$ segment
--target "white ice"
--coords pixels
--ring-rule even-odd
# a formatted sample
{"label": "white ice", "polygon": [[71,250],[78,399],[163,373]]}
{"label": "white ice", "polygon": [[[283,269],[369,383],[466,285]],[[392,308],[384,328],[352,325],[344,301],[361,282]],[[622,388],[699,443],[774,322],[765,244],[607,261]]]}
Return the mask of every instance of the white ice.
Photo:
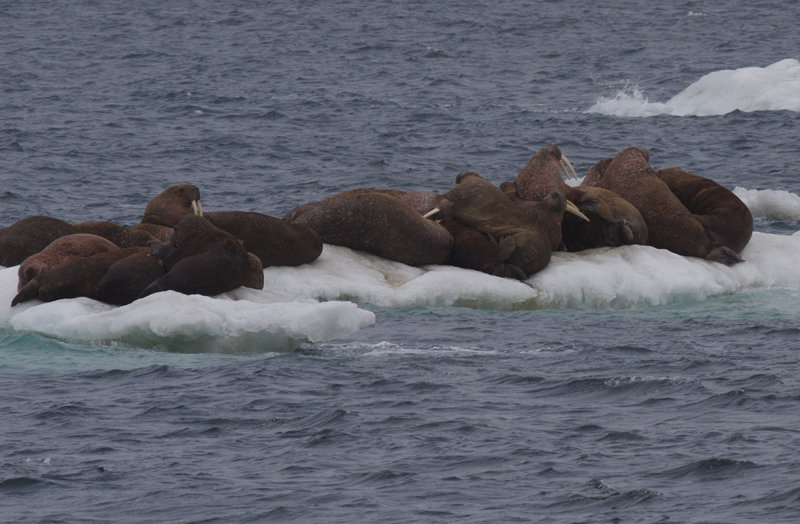
{"label": "white ice", "polygon": [[746,112],[784,110],[800,112],[800,62],[795,59],[785,59],[766,67],[748,67],[732,70],[721,70],[708,73],[666,102],[651,102],[638,86],[629,85],[612,96],[599,98],[586,112],[615,116],[642,117],[658,115],[689,116],[702,116],[723,115],[736,110]]}

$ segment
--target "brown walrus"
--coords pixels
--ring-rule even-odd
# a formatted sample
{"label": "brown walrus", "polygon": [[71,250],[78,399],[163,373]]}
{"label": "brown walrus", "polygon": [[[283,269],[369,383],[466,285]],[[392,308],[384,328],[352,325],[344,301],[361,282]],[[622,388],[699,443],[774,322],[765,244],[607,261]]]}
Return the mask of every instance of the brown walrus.
{"label": "brown walrus", "polygon": [[562,170],[570,176],[574,176],[571,165],[557,145],[546,145],[539,149],[517,175],[512,183],[518,197],[525,200],[540,200],[554,191],[563,193],[567,187],[561,175]]}
{"label": "brown walrus", "polygon": [[111,266],[116,262],[137,253],[150,251],[144,247],[134,247],[132,248],[115,248],[111,250],[98,252],[88,256],[71,258],[59,264],[42,268],[18,293],[12,301],[11,306],[30,300],[37,299],[44,302],[48,302],[64,298],[75,298],[79,297],[98,298],[96,294],[96,284]]}
{"label": "brown walrus", "polygon": [[577,178],[570,162],[557,145],[548,145],[539,149],[517,175],[513,182],[505,182],[499,187],[527,213],[537,220],[548,236],[553,251],[562,248],[562,222],[567,211],[583,220],[588,220],[567,196],[568,187],[561,176],[562,169],[569,176]]}
{"label": "brown walrus", "polygon": [[612,191],[598,187],[580,185],[575,187],[568,187],[567,196],[590,221],[580,219],[570,214],[565,214],[562,226],[562,236],[567,251],[577,251],[600,247],[613,247],[625,245],[647,243],[647,226],[640,212],[635,206]]}
{"label": "brown walrus", "polygon": [[452,217],[467,226],[492,236],[498,243],[507,242],[506,237],[513,238],[513,250],[504,263],[514,269],[514,273],[523,274],[526,278],[547,266],[551,258],[552,251],[549,238],[538,222],[517,206],[507,194],[476,173],[467,171],[457,175],[454,187],[443,196],[452,203]]}
{"label": "brown walrus", "polygon": [[202,206],[200,202],[200,189],[190,183],[170,185],[149,201],[139,224],[130,227],[144,230],[164,242],[168,242],[171,237],[173,228],[181,218],[187,215],[202,215]]}
{"label": "brown walrus", "polygon": [[215,226],[203,216],[188,215],[181,218],[175,226],[172,244],[165,244],[154,249],[153,254],[162,259],[167,274],[152,283],[140,294],[139,298],[161,291],[171,290],[186,294],[217,295],[244,286],[259,289],[263,288],[263,268],[259,259],[247,251],[241,241],[230,234]]}
{"label": "brown walrus", "polygon": [[276,266],[296,266],[314,261],[321,253],[323,245],[322,238],[313,230],[304,224],[294,223],[260,213],[239,211],[222,211],[218,212],[207,212],[202,215],[217,227],[231,234],[243,242],[245,248],[259,258],[263,267]]}
{"label": "brown walrus", "polygon": [[648,244],[654,247],[666,249],[681,255],[703,258],[731,265],[743,261],[732,249],[721,245],[712,238],[703,225],[681,202],[673,193],[664,181],[659,178],[649,163],[649,153],[641,147],[629,147],[616,155],[613,160],[593,174],[591,181],[594,185],[613,191],[634,205],[641,213],[647,225],[648,235]]}
{"label": "brown walrus", "polygon": [[18,292],[41,271],[46,268],[55,266],[74,258],[87,257],[99,252],[117,250],[118,246],[106,239],[96,235],[81,233],[76,233],[57,238],[40,251],[28,257],[20,263],[18,271]]}
{"label": "brown walrus", "polygon": [[655,174],[666,183],[672,192],[706,229],[718,245],[726,246],[740,254],[751,238],[753,229],[753,218],[749,209],[733,192],[711,180],[674,167],[659,169]]}
{"label": "brown walrus", "polygon": [[57,238],[79,232],[70,224],[62,220],[45,216],[32,216],[20,220],[5,228],[0,228],[0,266],[12,267],[18,265],[26,258],[40,251]]}
{"label": "brown walrus", "polygon": [[83,221],[72,225],[78,232],[92,234],[105,238],[121,248],[134,247],[153,247],[163,242],[146,231],[106,221]]}
{"label": "brown walrus", "polygon": [[165,270],[162,260],[152,254],[152,250],[148,249],[133,254],[113,262],[97,282],[93,289],[93,298],[106,303],[119,306],[128,304],[136,300],[150,284],[164,276]]}
{"label": "brown walrus", "polygon": [[382,191],[360,189],[338,193],[323,200],[300,205],[289,212],[284,219],[294,223],[305,224],[318,233],[325,243],[339,245],[374,254],[384,258],[412,265],[441,264],[448,260],[453,241],[449,232],[439,224],[422,216],[405,201]]}
{"label": "brown walrus", "polygon": [[523,280],[528,277],[523,271],[507,261],[517,247],[513,236],[505,236],[499,239],[490,234],[481,231],[473,227],[466,226],[454,218],[450,217],[442,219],[440,223],[448,230],[453,237],[453,245],[448,264],[458,267],[475,270],[496,276]]}
{"label": "brown walrus", "polygon": [[505,262],[513,252],[515,245],[513,237],[507,236],[500,240],[475,228],[465,225],[452,217],[452,203],[445,197],[435,192],[381,188],[361,188],[350,191],[354,193],[379,193],[395,197],[411,206],[416,212],[426,218],[431,218],[443,226],[453,238],[453,242],[449,257],[445,263],[458,267],[476,270],[497,276],[523,279],[527,277],[521,271]]}
{"label": "brown walrus", "polygon": [[408,205],[419,214],[425,216],[431,216],[432,211],[448,205],[441,195],[433,191],[417,190],[403,190],[391,188],[360,188],[351,190],[346,193],[358,194],[356,193],[380,193],[397,198]]}

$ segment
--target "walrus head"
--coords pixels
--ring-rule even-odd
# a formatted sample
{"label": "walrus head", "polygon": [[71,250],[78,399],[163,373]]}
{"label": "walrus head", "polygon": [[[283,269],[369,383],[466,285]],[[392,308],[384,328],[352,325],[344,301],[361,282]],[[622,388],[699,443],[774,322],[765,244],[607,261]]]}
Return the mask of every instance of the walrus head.
{"label": "walrus head", "polygon": [[564,178],[578,178],[573,166],[557,145],[548,145],[543,147],[534,155],[517,175],[513,183],[520,198],[528,200],[540,200],[547,197],[550,192],[554,191],[565,192]]}
{"label": "walrus head", "polygon": [[197,215],[202,216],[202,206],[200,202],[200,190],[192,184],[177,184],[166,188],[148,203],[141,221],[143,223],[173,227],[184,215]]}

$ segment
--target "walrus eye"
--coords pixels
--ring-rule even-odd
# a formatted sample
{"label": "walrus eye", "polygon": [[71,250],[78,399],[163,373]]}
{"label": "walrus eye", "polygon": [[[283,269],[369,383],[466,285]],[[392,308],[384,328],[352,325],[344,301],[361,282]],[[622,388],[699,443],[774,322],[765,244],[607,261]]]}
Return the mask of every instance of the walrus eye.
{"label": "walrus eye", "polygon": [[598,208],[600,204],[599,200],[592,198],[588,198],[580,202],[581,206],[580,205],[581,210],[586,211],[594,211]]}
{"label": "walrus eye", "polygon": [[572,178],[578,181],[578,177],[572,164],[568,159],[562,152],[561,158],[559,161],[559,165],[563,171],[565,176],[567,179]]}

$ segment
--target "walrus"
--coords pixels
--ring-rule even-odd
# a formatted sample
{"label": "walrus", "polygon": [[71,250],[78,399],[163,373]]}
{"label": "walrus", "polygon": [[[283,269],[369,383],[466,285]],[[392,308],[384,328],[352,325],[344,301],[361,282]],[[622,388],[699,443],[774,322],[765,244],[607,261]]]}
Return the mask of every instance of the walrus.
{"label": "walrus", "polygon": [[153,254],[163,261],[166,273],[143,290],[139,298],[161,291],[172,290],[186,294],[217,295],[242,286],[263,289],[263,268],[260,260],[254,255],[248,252],[240,240],[212,224],[209,220],[200,216],[188,215],[181,218],[175,226],[172,244],[159,246],[153,249]]}
{"label": "walrus", "polygon": [[103,275],[96,283],[93,289],[94,298],[105,303],[120,306],[128,304],[136,300],[149,285],[165,275],[164,261],[153,255],[152,250],[146,249],[115,261],[110,265]]}
{"label": "walrus", "polygon": [[119,247],[123,248],[132,247],[153,247],[161,243],[162,241],[146,231],[141,229],[136,229],[128,226],[124,226],[108,221],[85,221],[71,224],[78,232],[92,234],[102,237],[112,242]]}
{"label": "walrus", "polygon": [[613,158],[604,158],[599,161],[593,166],[590,169],[584,177],[580,185],[583,186],[597,187],[599,182],[601,179],[605,170],[613,160]]}
{"label": "walrus", "polygon": [[476,270],[497,276],[524,279],[525,275],[520,270],[504,263],[515,249],[513,237],[508,236],[499,241],[491,235],[465,225],[452,217],[452,203],[440,194],[432,191],[422,190],[403,190],[391,188],[360,188],[347,191],[351,194],[379,193],[396,198],[407,204],[416,212],[424,217],[433,219],[447,230],[454,239],[446,264],[464,268]]}
{"label": "walrus", "polygon": [[685,171],[677,167],[657,169],[656,174],[669,188],[672,192],[706,229],[716,244],[726,246],[739,254],[751,239],[753,229],[753,218],[749,209],[733,192],[711,180]]}
{"label": "walrus", "polygon": [[412,265],[442,264],[448,260],[454,239],[449,232],[439,224],[422,216],[410,205],[402,199],[379,190],[375,191],[360,189],[339,193],[322,200],[301,205],[289,211],[284,218],[292,223],[305,224],[318,233],[325,243],[339,245],[374,254],[390,260]]}
{"label": "walrus", "polygon": [[191,184],[183,183],[169,186],[149,201],[139,224],[130,227],[144,230],[164,242],[169,242],[174,227],[181,218],[187,215],[203,215],[199,188]]}
{"label": "walrus", "polygon": [[550,262],[552,251],[550,241],[541,225],[516,205],[508,195],[475,172],[465,171],[457,175],[454,187],[442,196],[452,203],[452,217],[467,226],[492,236],[498,243],[511,242],[503,239],[510,236],[513,240],[513,251],[504,262],[516,274],[521,274],[526,278],[546,267]]}
{"label": "walrus", "polygon": [[567,251],[577,251],[600,247],[613,247],[625,245],[647,243],[647,226],[640,212],[635,206],[612,191],[598,187],[580,185],[567,188],[567,197],[589,218],[589,222],[566,213],[562,225],[562,237]]}
{"label": "walrus", "polygon": [[518,197],[525,200],[539,200],[545,197],[553,191],[564,192],[567,187],[560,172],[563,170],[567,177],[577,178],[574,169],[569,161],[558,146],[550,144],[542,147],[533,155],[511,183]]}
{"label": "walrus", "polygon": [[448,265],[475,270],[496,276],[523,280],[528,277],[522,270],[512,264],[506,263],[516,248],[516,242],[513,236],[508,235],[499,239],[490,234],[482,232],[474,227],[467,226],[451,217],[441,219],[441,225],[446,228],[454,238]]}
{"label": "walrus", "polygon": [[135,247],[131,248],[115,248],[111,250],[97,252],[85,257],[73,257],[59,264],[42,268],[18,293],[11,302],[12,307],[26,301],[36,299],[47,302],[65,298],[75,298],[79,297],[98,298],[96,294],[96,284],[114,263],[125,258],[149,249],[144,247]]}
{"label": "walrus", "polygon": [[441,211],[441,206],[446,206],[447,203],[440,194],[432,191],[424,190],[404,190],[392,188],[383,188],[369,187],[349,190],[345,193],[351,194],[370,193],[379,193],[394,197],[408,205],[419,214],[427,218]]}
{"label": "walrus", "polygon": [[274,217],[255,212],[233,211],[204,212],[204,217],[217,227],[231,234],[242,241],[246,249],[258,257],[264,267],[275,266],[296,266],[312,262],[320,256],[323,245],[322,238],[311,228],[303,224],[293,223]]}
{"label": "walrus", "polygon": [[59,219],[41,215],[24,218],[5,228],[0,228],[0,265],[10,267],[18,265],[26,258],[40,251],[57,238],[79,232],[69,223]]}
{"label": "walrus", "polygon": [[513,181],[501,184],[500,189],[515,201],[525,212],[538,221],[550,240],[551,249],[556,250],[562,248],[562,222],[566,212],[579,217],[583,220],[589,220],[570,200],[567,195],[568,188],[561,175],[562,170],[569,177],[578,178],[572,165],[557,145],[547,145],[539,149],[517,175]]}
{"label": "walrus", "polygon": [[20,263],[18,271],[18,292],[41,271],[45,268],[55,266],[74,258],[87,257],[99,252],[109,251],[119,249],[114,243],[100,236],[83,233],[76,233],[57,238],[40,251],[28,257]]}
{"label": "walrus", "polygon": [[721,245],[713,239],[701,222],[689,211],[673,193],[664,181],[659,178],[649,163],[649,154],[646,149],[639,147],[629,147],[617,154],[614,159],[593,175],[593,185],[613,191],[634,205],[640,212],[646,223],[648,232],[648,245],[668,250],[681,255],[698,257],[731,265],[742,261],[741,257],[729,248]]}

